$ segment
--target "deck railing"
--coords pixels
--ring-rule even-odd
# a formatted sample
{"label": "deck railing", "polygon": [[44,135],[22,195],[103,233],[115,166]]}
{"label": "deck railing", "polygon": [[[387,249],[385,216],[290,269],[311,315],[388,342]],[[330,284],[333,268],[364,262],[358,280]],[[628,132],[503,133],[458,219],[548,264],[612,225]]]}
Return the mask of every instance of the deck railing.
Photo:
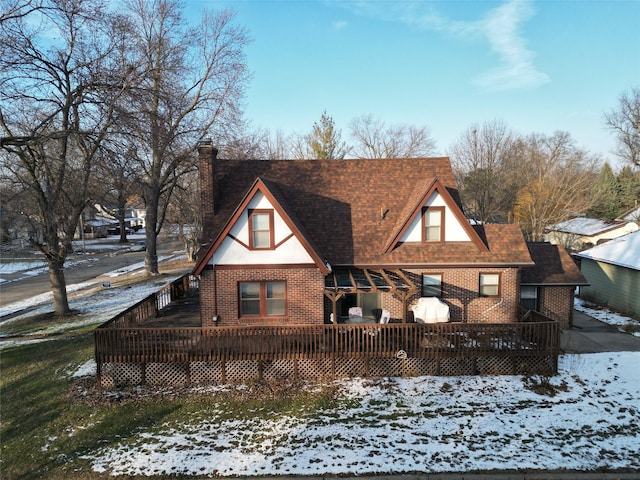
{"label": "deck railing", "polygon": [[172,302],[185,296],[188,291],[200,288],[199,287],[198,277],[188,274],[179,278],[142,300],[133,305],[100,326],[97,330],[102,330],[110,328],[122,328],[133,327],[144,324],[147,320],[157,317],[160,310],[168,305]]}
{"label": "deck railing", "polygon": [[560,352],[560,335],[559,324],[536,312],[521,313],[516,323],[448,323],[432,324],[402,323],[355,325],[324,324],[285,326],[248,326],[172,328],[155,328],[144,324],[147,320],[157,317],[161,309],[198,287],[196,278],[187,274],[159,291],[134,305],[94,330],[95,355],[100,381],[102,365],[117,364],[137,365],[145,372],[148,364],[177,364],[192,365],[199,362],[204,364],[255,361],[266,363],[280,360],[297,362],[331,360],[334,369],[337,361],[370,362],[395,358],[425,361],[455,359],[463,361],[471,359],[505,358],[515,368],[521,361],[533,358],[552,359],[551,365],[544,360],[541,367],[555,369],[554,365]]}
{"label": "deck railing", "polygon": [[186,328],[100,328],[95,331],[96,362],[129,363],[255,360],[389,357],[434,358],[458,357],[467,358],[501,355],[510,357],[545,355],[556,356],[559,352],[559,329],[556,321],[498,324],[477,324],[449,323],[428,325],[422,324],[352,325],[324,325]]}

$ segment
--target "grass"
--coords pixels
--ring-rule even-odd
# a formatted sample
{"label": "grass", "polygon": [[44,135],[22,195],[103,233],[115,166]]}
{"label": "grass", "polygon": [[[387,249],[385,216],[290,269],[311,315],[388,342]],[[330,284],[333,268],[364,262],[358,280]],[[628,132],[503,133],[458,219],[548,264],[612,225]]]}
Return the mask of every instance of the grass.
{"label": "grass", "polygon": [[[125,441],[142,430],[151,432],[186,423],[193,423],[211,416],[242,419],[246,417],[272,419],[286,416],[303,417],[313,416],[323,409],[341,408],[347,401],[338,394],[337,388],[329,386],[311,391],[286,385],[253,385],[243,388],[198,394],[191,391],[187,394],[179,391],[161,395],[137,391],[112,395],[97,390],[94,379],[75,379],[71,373],[93,356],[92,334],[81,333],[76,335],[60,336],[43,342],[4,348],[0,358],[0,419],[0,470],[2,479],[112,479],[107,473],[92,472],[88,460],[81,457],[102,447]],[[159,480],[176,476],[153,476]]]}

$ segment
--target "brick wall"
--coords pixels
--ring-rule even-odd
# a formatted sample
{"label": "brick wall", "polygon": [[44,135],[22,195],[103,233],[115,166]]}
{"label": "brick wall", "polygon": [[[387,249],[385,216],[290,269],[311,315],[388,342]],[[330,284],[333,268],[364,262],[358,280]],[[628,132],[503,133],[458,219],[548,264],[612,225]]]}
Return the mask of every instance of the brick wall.
{"label": "brick wall", "polygon": [[567,329],[571,327],[573,312],[573,307],[574,287],[540,287],[538,306],[539,312],[546,316],[559,322],[561,329]]}
{"label": "brick wall", "polygon": [[[456,322],[483,323],[506,323],[516,321],[517,306],[519,302],[519,270],[515,268],[495,269],[484,268],[476,269],[459,269],[402,270],[414,284],[421,287],[423,274],[432,273],[442,274],[443,282],[443,293],[441,300],[450,306],[451,321]],[[479,297],[479,279],[480,273],[501,273],[501,295],[497,297]],[[381,293],[381,308],[389,310],[393,321],[400,321],[403,317],[404,302],[399,296],[391,293]],[[408,299],[406,317],[408,322],[413,322],[413,314],[410,307],[418,301],[420,292]],[[332,307],[330,300],[325,300],[325,318],[328,320]]]}
{"label": "brick wall", "polygon": [[[414,270],[409,271],[411,280],[417,285],[421,287],[423,274],[434,273],[441,273],[443,285],[441,300],[450,306],[451,321],[456,322],[483,323],[503,323],[515,321],[517,308],[519,300],[519,268],[452,268],[450,269],[436,269]],[[479,297],[479,281],[481,273],[499,273],[501,277],[501,289],[499,297]],[[415,304],[420,295],[419,293],[410,299],[409,306]],[[412,318],[412,312],[408,315]]]}
{"label": "brick wall", "polygon": [[[201,287],[201,315],[203,327],[213,325],[213,316],[218,314],[221,326],[244,325],[272,325],[303,324],[324,323],[323,302],[324,276],[314,267],[312,268],[264,268],[247,270],[241,269],[226,269],[206,270],[202,272]],[[247,281],[285,281],[287,286],[287,313],[285,317],[251,318],[239,318],[238,303],[238,283]],[[214,301],[217,291],[217,309]]]}
{"label": "brick wall", "polygon": [[[206,270],[202,272],[200,287],[202,325],[213,325],[213,316],[218,315],[222,325],[310,324],[327,322],[332,308],[331,302],[323,295],[324,277],[316,268],[284,268],[274,269],[267,268],[250,270],[234,269],[218,269],[214,271]],[[441,299],[450,306],[451,321],[475,323],[504,323],[516,321],[516,313],[519,300],[519,270],[515,268],[494,269],[489,268],[459,269],[403,270],[417,286],[421,286],[423,273],[441,273],[443,277],[443,294]],[[251,319],[240,319],[238,313],[238,283],[244,281],[263,281],[287,281],[287,317]],[[544,314],[561,321],[559,317],[566,311],[566,292],[559,292],[557,288],[546,295]],[[499,297],[479,297],[479,279],[480,273],[499,273],[501,277],[501,291]],[[404,303],[399,296],[389,293],[381,293],[381,307],[391,311],[392,318],[397,321],[403,317]],[[413,315],[410,308],[420,296],[420,292],[409,299],[407,321],[413,321]],[[214,301],[217,288],[217,310]]]}

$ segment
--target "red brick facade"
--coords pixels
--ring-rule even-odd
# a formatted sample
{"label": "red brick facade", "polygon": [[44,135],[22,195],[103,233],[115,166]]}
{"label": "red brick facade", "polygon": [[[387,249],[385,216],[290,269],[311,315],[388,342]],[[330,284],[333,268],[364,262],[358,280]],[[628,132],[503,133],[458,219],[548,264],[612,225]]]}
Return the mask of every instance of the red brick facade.
{"label": "red brick facade", "polygon": [[539,291],[538,308],[539,312],[548,317],[559,322],[561,329],[571,329],[574,297],[574,292],[575,288],[571,286],[566,286],[562,287],[558,286],[550,287],[540,287]]}
{"label": "red brick facade", "polygon": [[[506,323],[516,321],[516,313],[519,300],[518,280],[519,272],[517,268],[492,269],[488,268],[452,268],[448,269],[403,270],[417,286],[422,286],[422,274],[435,273],[442,274],[442,293],[441,300],[450,306],[451,321],[456,322],[483,323]],[[479,297],[479,279],[481,273],[497,273],[501,274],[500,297]],[[391,311],[392,318],[397,319],[402,318],[403,303],[400,298],[388,293],[383,293],[381,303],[383,308]],[[408,306],[407,321],[414,321],[410,307],[414,304],[420,296],[420,292],[409,299]]]}
{"label": "red brick facade", "polygon": [[[214,316],[218,317],[220,326],[245,325],[281,325],[310,324],[328,322],[332,307],[331,302],[323,295],[324,277],[316,268],[256,268],[248,270],[237,268],[218,268],[214,270],[203,270],[200,282],[202,326],[214,326]],[[506,323],[516,321],[519,301],[519,271],[515,268],[494,269],[486,268],[452,268],[448,269],[403,270],[417,286],[421,286],[422,274],[435,273],[442,274],[443,283],[441,300],[449,305],[451,322],[486,323]],[[287,313],[285,317],[240,318],[238,303],[238,284],[245,281],[285,281],[287,285]],[[563,329],[570,328],[573,299],[573,287],[541,287],[539,295],[539,312],[557,321]],[[481,273],[499,273],[501,278],[499,297],[480,297],[479,292],[479,278]],[[382,292],[381,297],[381,307],[390,311],[394,321],[402,320],[404,304],[401,298],[396,295]],[[409,299],[406,315],[407,321],[414,321],[410,307],[421,297],[419,293]]]}
{"label": "red brick facade", "polygon": [[[202,272],[200,284],[201,306],[201,318],[203,326],[213,326],[213,315],[218,315],[220,326],[273,325],[287,325],[323,323],[324,314],[323,309],[323,297],[324,277],[315,267],[303,268],[258,268],[246,269],[218,267],[214,270],[207,269]],[[274,317],[239,317],[239,283],[249,281],[286,281],[286,315]]]}

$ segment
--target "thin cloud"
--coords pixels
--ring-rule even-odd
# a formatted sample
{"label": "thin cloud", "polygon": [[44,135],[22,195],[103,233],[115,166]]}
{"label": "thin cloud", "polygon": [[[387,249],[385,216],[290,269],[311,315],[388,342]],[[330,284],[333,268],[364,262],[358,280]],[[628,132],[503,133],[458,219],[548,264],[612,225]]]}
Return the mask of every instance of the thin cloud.
{"label": "thin cloud", "polygon": [[533,89],[551,81],[549,76],[537,69],[534,63],[534,54],[528,47],[521,31],[522,25],[536,14],[530,0],[511,0],[488,12],[483,18],[476,21],[457,21],[446,17],[436,10],[434,4],[426,2],[374,2],[360,1],[339,3],[357,14],[405,24],[413,27],[465,38],[485,40],[498,59],[498,65],[482,73],[472,80],[473,84],[487,90]]}
{"label": "thin cloud", "polygon": [[347,27],[348,25],[349,24],[345,21],[341,20],[337,21],[332,22],[332,25],[333,29],[339,31]]}
{"label": "thin cloud", "polygon": [[534,54],[528,49],[520,30],[521,26],[535,14],[529,2],[513,0],[489,12],[487,16],[477,24],[479,32],[487,39],[493,52],[498,56],[501,62],[499,66],[484,73],[473,82],[490,90],[498,90],[535,88],[550,81],[548,75],[538,71],[533,62]]}

